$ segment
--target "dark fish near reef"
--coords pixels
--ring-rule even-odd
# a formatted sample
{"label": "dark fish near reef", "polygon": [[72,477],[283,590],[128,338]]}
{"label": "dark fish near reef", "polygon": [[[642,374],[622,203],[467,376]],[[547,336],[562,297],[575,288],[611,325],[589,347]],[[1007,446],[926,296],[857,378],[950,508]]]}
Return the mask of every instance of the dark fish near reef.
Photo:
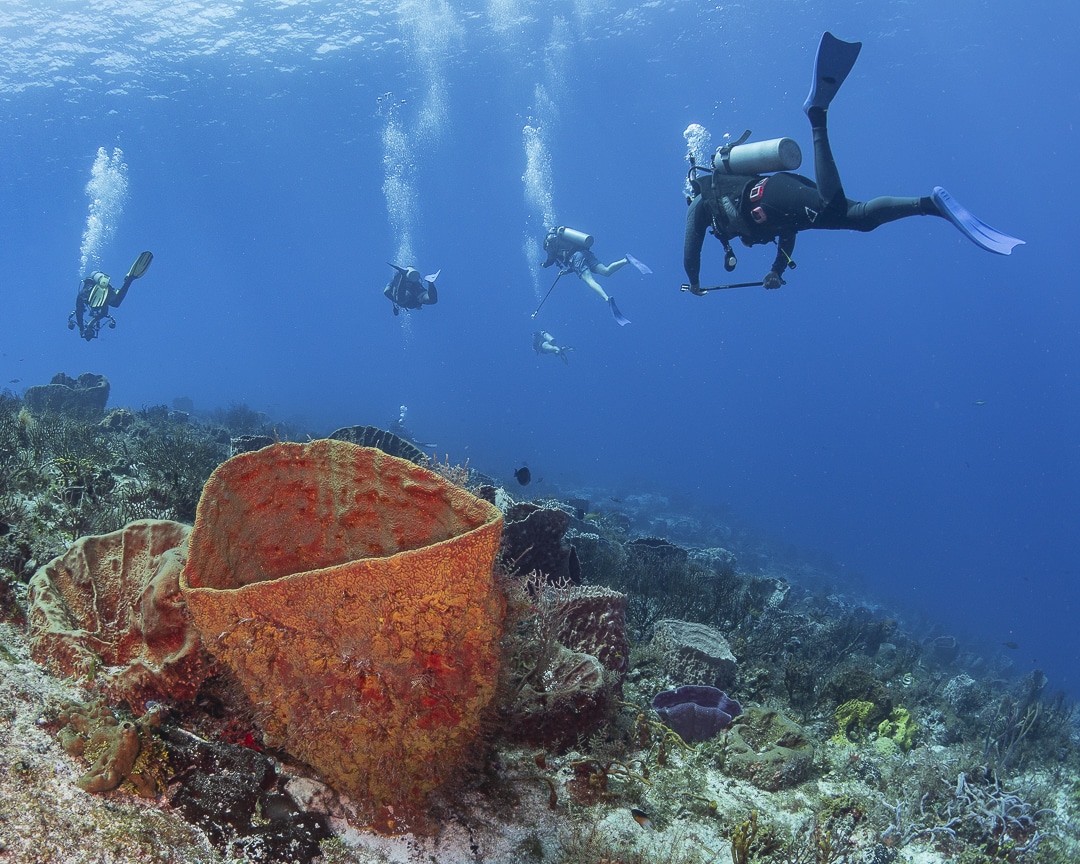
{"label": "dark fish near reef", "polygon": [[1012,650],[1016,650],[1019,646],[1017,642],[1009,640],[1011,641],[1006,641],[1002,643],[1003,646]]}
{"label": "dark fish near reef", "polygon": [[647,829],[651,827],[651,819],[644,811],[637,808],[631,808],[630,811],[632,817],[642,828]]}
{"label": "dark fish near reef", "polygon": [[22,382],[20,378],[14,378],[12,379],[8,382],[14,384]]}
{"label": "dark fish near reef", "polygon": [[531,473],[527,466],[523,466],[515,471],[513,475],[520,485],[524,486],[529,484],[531,480]]}

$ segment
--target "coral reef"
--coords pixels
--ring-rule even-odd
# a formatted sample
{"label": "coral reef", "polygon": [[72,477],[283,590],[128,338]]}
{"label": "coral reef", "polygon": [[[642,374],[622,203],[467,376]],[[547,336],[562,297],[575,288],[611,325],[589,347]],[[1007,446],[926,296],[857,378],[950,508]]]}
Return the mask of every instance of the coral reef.
{"label": "coral reef", "polygon": [[175,522],[147,520],[132,523],[119,532],[79,539],[65,554],[41,567],[30,581],[29,620],[33,658],[59,673],[91,681],[114,702],[125,702],[140,713],[148,700],[191,700],[209,671],[200,640],[180,594],[179,579],[184,563],[190,527]]}
{"label": "coral reef", "polygon": [[[203,483],[239,434],[263,435],[263,444],[285,437],[282,426],[243,405],[214,415],[221,428],[192,406],[111,411],[101,423],[28,409],[11,393],[0,395],[0,750],[0,858],[43,862],[201,864],[530,861],[560,864],[745,861],[749,864],[1062,864],[1080,859],[1080,752],[1075,709],[1037,670],[1018,675],[1015,655],[950,636],[940,625],[899,618],[847,593],[862,590],[827,561],[772,545],[714,512],[678,512],[664,496],[591,489],[533,504],[557,529],[538,531],[555,563],[580,559],[579,586],[540,572],[495,572],[510,615],[501,634],[499,690],[466,745],[389,752],[399,730],[435,741],[446,730],[419,726],[456,706],[459,679],[406,649],[399,632],[470,618],[488,627],[485,599],[403,620],[394,604],[413,597],[398,587],[413,576],[375,583],[387,595],[367,598],[376,628],[372,639],[324,639],[344,631],[352,582],[306,588],[315,573],[275,573],[242,542],[228,565],[256,577],[241,589],[218,585],[206,593],[216,601],[269,589],[282,592],[272,620],[260,607],[233,608],[231,626],[215,633],[257,662],[272,661],[259,645],[280,638],[282,660],[298,645],[321,664],[303,682],[283,661],[284,682],[305,696],[329,669],[348,673],[325,694],[327,709],[343,711],[407,676],[413,715],[382,714],[359,734],[339,733],[326,753],[369,750],[381,760],[367,763],[381,788],[415,788],[413,771],[454,778],[422,797],[426,820],[397,805],[375,812],[366,786],[357,800],[337,794],[286,749],[269,728],[275,706],[302,730],[326,731],[271,689],[253,700],[221,664],[192,700],[152,709],[138,719],[122,707],[92,704],[102,693],[86,673],[56,679],[32,661],[24,622],[31,575],[75,540],[148,516],[193,517]],[[705,625],[722,635],[737,663],[733,691],[746,707],[731,728],[700,744],[688,744],[648,710],[653,694],[687,680],[651,637],[664,618]],[[282,492],[293,463],[269,487],[304,513],[295,521],[260,510],[267,543],[311,569],[340,537],[335,514],[349,508],[319,485]],[[448,462],[437,471],[453,483],[474,485],[482,475]],[[374,823],[385,829],[424,828],[402,837],[378,836],[360,827]],[[507,512],[520,505],[494,485],[485,494]],[[120,785],[91,795],[74,788],[82,777],[88,786]],[[99,685],[110,670],[99,660],[89,665]],[[553,510],[565,513],[571,525],[560,536]],[[373,513],[383,490],[377,487],[363,504]],[[348,566],[351,551],[327,567]],[[230,522],[246,505],[224,510]]]}
{"label": "coral reef", "polygon": [[317,768],[335,787],[358,797],[368,806],[370,819],[380,807],[419,807],[433,790],[452,777],[479,727],[480,716],[495,692],[502,607],[491,573],[503,522],[496,508],[413,463],[346,442],[321,439],[306,445],[278,444],[225,461],[211,476],[201,498],[181,587],[208,648],[232,669],[259,713],[266,740]]}

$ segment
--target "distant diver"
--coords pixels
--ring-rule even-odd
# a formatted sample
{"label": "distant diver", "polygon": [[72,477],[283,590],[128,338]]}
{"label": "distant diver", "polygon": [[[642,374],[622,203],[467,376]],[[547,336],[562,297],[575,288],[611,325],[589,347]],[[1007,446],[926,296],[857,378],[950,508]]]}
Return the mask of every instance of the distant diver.
{"label": "distant diver", "polygon": [[548,354],[560,357],[564,363],[568,363],[568,352],[575,350],[570,346],[559,346],[555,341],[553,336],[545,331],[538,331],[533,333],[532,343],[534,351],[538,354]]}
{"label": "distant diver", "polygon": [[560,265],[560,275],[574,271],[609,307],[616,322],[622,326],[631,323],[619,310],[612,297],[608,295],[596,280],[595,275],[610,276],[629,263],[644,274],[651,274],[652,270],[629,253],[622,258],[607,265],[603,264],[591,250],[595,239],[590,235],[565,226],[550,228],[543,245],[548,258],[541,266],[546,268],[556,263]]}
{"label": "distant diver", "polygon": [[390,282],[384,289],[383,293],[393,303],[393,315],[398,315],[401,308],[408,309],[419,309],[424,305],[434,305],[439,301],[436,286],[436,280],[441,272],[441,269],[430,275],[423,277],[415,267],[402,267],[390,263],[395,272]]}
{"label": "distant diver", "polygon": [[801,175],[789,172],[802,162],[798,146],[790,137],[744,145],[750,131],[734,142],[718,149],[710,166],[697,165],[692,157],[688,177],[693,194],[689,196],[684,241],[684,268],[690,282],[682,287],[700,296],[713,288],[702,288],[699,281],[701,248],[708,229],[723,243],[725,271],[734,271],[737,261],[730,242],[737,237],[747,246],[777,242],[778,250],[775,261],[761,283],[739,283],[730,287],[759,284],[770,290],[781,287],[785,270],[796,266],[792,256],[797,232],[810,229],[871,231],[886,223],[916,215],[932,215],[950,220],[968,239],[987,251],[1005,255],[1023,241],[999,231],[980,221],[939,185],[926,197],[878,197],[862,203],[846,197],[829,143],[826,120],[828,108],[858,57],[862,43],[842,41],[825,31],[818,46],[812,87],[803,107],[812,127],[816,183]]}
{"label": "distant diver", "polygon": [[[94,271],[81,282],[77,293],[75,309],[68,316],[68,330],[78,327],[79,335],[87,341],[91,341],[98,336],[102,323],[107,321],[111,330],[116,327],[116,321],[109,313],[110,307],[119,307],[123,301],[132,282],[144,275],[152,262],[153,256],[151,252],[145,251],[138,256],[126,275],[119,290],[112,285],[108,275],[100,271]],[[89,319],[85,320],[88,308],[90,310]]]}
{"label": "distant diver", "polygon": [[397,416],[389,425],[388,431],[397,436],[421,450],[433,450],[437,445],[431,442],[423,442],[416,438],[406,426],[405,421],[408,409],[407,405],[401,405]]}

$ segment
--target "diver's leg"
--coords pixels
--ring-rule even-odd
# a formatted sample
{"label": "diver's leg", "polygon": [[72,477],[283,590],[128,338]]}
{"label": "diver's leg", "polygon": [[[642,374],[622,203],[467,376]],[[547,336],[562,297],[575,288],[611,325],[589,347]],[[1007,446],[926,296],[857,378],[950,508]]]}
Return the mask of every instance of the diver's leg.
{"label": "diver's leg", "polygon": [[903,197],[881,196],[866,202],[847,201],[847,215],[846,224],[838,226],[860,231],[871,231],[883,224],[912,216],[925,215],[942,216],[929,197]]}
{"label": "diver's leg", "polygon": [[594,277],[592,273],[589,269],[584,269],[578,274],[580,279],[599,295],[604,302],[608,302],[610,298]]}
{"label": "diver's leg", "polygon": [[598,274],[606,277],[611,275],[623,267],[629,262],[625,257],[608,265],[597,262],[592,269]]}
{"label": "diver's leg", "polygon": [[811,123],[814,147],[815,180],[828,211],[834,211],[836,215],[842,215],[845,198],[842,184],[832,151],[828,135],[825,109],[816,107],[808,110],[807,114]]}

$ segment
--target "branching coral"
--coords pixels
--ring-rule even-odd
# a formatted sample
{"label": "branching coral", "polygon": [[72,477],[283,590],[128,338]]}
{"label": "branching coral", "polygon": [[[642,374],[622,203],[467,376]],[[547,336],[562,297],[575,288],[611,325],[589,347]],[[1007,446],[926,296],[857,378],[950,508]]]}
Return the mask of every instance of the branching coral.
{"label": "branching coral", "polygon": [[900,847],[919,838],[946,837],[958,841],[962,838],[981,846],[994,856],[1005,853],[1001,860],[1020,861],[1029,853],[1034,853],[1048,834],[1040,825],[1040,820],[1057,816],[1051,809],[1039,809],[1016,792],[1005,790],[997,779],[986,783],[972,783],[964,773],[959,773],[952,799],[936,811],[928,806],[929,793],[920,800],[918,814],[909,813],[909,807],[903,799],[889,806],[894,812],[893,820],[882,834],[882,841]]}

